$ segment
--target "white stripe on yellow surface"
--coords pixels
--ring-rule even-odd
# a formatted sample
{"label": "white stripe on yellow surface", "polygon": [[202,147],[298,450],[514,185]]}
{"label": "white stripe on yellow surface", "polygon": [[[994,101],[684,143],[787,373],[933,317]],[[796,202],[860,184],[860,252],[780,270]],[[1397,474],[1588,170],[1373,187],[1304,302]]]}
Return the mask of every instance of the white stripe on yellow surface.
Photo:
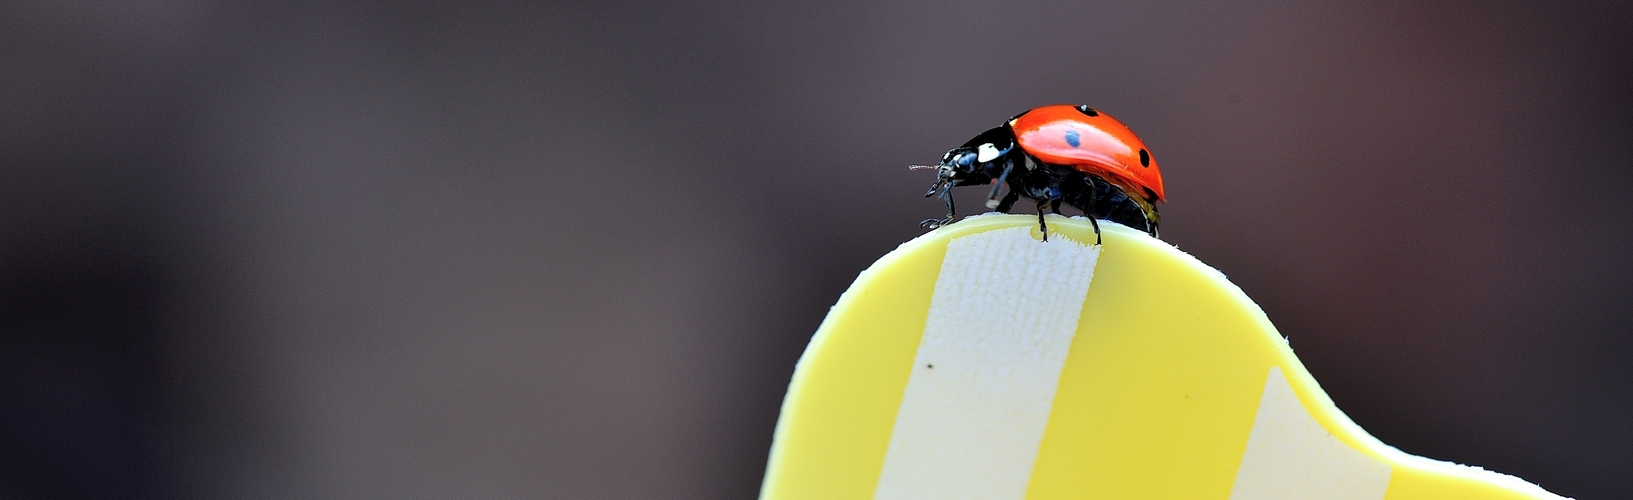
{"label": "white stripe on yellow surface", "polygon": [[1336,438],[1310,415],[1301,403],[1279,367],[1272,366],[1269,371],[1246,449],[1232,489],[1231,500],[1329,499],[1336,500],[1382,500],[1389,485],[1391,470],[1389,466],[1349,446]]}
{"label": "white stripe on yellow surface", "polygon": [[881,475],[875,490],[875,499],[1019,499],[1024,497],[1058,385],[1100,250],[1054,233],[1048,242],[1039,242],[1025,226],[976,233],[950,241],[934,288],[926,325],[895,421]]}

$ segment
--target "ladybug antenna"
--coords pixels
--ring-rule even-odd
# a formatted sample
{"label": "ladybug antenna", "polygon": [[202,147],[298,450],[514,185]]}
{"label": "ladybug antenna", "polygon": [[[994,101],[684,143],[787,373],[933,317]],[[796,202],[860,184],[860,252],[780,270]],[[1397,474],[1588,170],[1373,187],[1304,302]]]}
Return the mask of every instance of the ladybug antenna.
{"label": "ladybug antenna", "polygon": [[936,169],[940,166],[927,165],[910,165],[908,170],[925,170]]}

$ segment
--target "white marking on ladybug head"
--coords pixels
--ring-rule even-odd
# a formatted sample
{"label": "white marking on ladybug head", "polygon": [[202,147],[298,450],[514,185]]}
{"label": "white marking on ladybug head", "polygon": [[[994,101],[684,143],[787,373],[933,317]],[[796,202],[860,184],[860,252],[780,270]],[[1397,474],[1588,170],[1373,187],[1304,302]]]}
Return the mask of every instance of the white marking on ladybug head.
{"label": "white marking on ladybug head", "polygon": [[998,157],[1000,154],[999,150],[991,143],[981,144],[977,149],[978,154],[977,161],[983,163],[988,162]]}

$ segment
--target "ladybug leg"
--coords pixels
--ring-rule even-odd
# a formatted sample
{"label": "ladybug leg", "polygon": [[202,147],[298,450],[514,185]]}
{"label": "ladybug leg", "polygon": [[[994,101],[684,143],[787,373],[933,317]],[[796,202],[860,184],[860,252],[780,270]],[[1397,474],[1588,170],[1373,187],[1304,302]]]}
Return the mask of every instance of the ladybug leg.
{"label": "ladybug leg", "polygon": [[1102,240],[1101,231],[1096,220],[1096,215],[1092,212],[1097,203],[1097,191],[1091,183],[1090,187],[1086,190],[1087,194],[1087,202],[1084,206],[1091,208],[1087,210],[1084,210],[1085,214],[1090,221],[1096,236],[1096,241],[1095,245],[1098,246],[1102,244]]}
{"label": "ladybug leg", "polygon": [[1092,214],[1088,217],[1094,230],[1096,237],[1096,241],[1095,245],[1098,246],[1102,244],[1101,232],[1097,222]]}
{"label": "ladybug leg", "polygon": [[954,200],[950,195],[950,187],[941,191],[941,198],[945,201],[948,212],[946,217],[941,219],[926,219],[920,223],[921,228],[933,229],[950,224],[953,220],[955,216]]}
{"label": "ladybug leg", "polygon": [[1043,241],[1047,242],[1047,226],[1045,220],[1045,213],[1050,201],[1046,199],[1041,199],[1037,201],[1037,214]]}
{"label": "ladybug leg", "polygon": [[996,208],[996,211],[1004,213],[1008,213],[1012,209],[1013,205],[1019,198],[1019,194],[1012,190],[999,202]]}
{"label": "ladybug leg", "polygon": [[[998,200],[998,193],[1006,183],[1007,178],[1011,173],[1013,166],[1013,162],[1006,162],[1005,167],[994,183],[989,195],[986,205],[988,209],[997,209],[1001,212],[1007,212],[1007,209],[999,208],[1002,204]],[[1010,200],[1009,196],[1006,196],[1005,200]],[[1012,191],[1010,196],[1014,196]]]}

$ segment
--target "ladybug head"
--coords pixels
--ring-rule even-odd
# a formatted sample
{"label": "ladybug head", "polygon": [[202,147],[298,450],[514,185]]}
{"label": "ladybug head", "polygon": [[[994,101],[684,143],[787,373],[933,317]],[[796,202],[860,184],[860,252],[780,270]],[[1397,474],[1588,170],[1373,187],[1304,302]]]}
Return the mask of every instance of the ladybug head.
{"label": "ladybug head", "polygon": [[936,169],[938,176],[937,182],[925,196],[932,196],[953,186],[966,185],[981,185],[988,184],[1002,172],[1006,162],[1011,160],[1011,152],[1015,150],[1015,139],[1007,126],[1000,126],[982,133],[961,146],[948,151],[937,166],[912,167],[916,169]]}

